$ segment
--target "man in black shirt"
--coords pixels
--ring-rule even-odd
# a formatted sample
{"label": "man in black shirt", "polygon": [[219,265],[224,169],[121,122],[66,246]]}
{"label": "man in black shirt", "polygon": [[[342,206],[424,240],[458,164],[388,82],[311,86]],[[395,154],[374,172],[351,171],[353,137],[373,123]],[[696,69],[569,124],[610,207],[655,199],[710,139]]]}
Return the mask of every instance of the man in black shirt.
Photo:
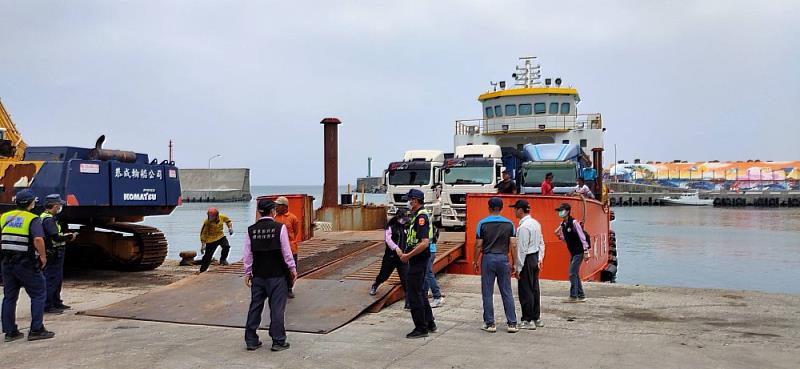
{"label": "man in black shirt", "polygon": [[504,170],[502,173],[503,179],[502,181],[498,183],[495,187],[498,194],[516,194],[516,184],[514,180],[512,180],[510,174],[508,170]]}

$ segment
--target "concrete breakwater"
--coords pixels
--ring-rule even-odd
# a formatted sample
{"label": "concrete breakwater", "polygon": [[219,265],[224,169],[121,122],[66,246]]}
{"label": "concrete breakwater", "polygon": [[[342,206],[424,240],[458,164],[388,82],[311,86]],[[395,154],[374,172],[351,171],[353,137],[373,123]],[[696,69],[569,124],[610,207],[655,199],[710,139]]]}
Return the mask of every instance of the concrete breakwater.
{"label": "concrete breakwater", "polygon": [[[710,199],[714,200],[713,205],[719,207],[732,207],[795,208],[800,207],[800,192],[774,192],[767,191],[763,192],[730,192],[726,193],[722,192],[699,192],[699,198],[704,199]],[[618,192],[609,194],[609,202],[611,206],[660,206],[665,205],[663,197],[676,197],[681,195],[676,193],[656,192],[647,193],[639,192]]]}
{"label": "concrete breakwater", "polygon": [[250,201],[252,197],[250,189],[250,168],[225,168],[223,169],[183,169],[179,172],[182,190],[182,198],[184,202],[241,202]]}

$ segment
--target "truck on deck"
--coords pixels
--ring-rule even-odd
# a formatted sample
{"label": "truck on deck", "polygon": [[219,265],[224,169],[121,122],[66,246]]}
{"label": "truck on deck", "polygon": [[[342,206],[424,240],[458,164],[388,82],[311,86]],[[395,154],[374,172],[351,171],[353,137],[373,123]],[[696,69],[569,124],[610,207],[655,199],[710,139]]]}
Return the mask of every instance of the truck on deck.
{"label": "truck on deck", "polygon": [[495,193],[497,183],[502,180],[502,171],[505,170],[502,149],[497,145],[464,145],[455,148],[454,158],[445,160],[442,178],[442,226],[446,228],[463,228],[466,220],[466,193]]}
{"label": "truck on deck", "polygon": [[594,182],[596,178],[596,171],[593,167],[590,159],[577,144],[527,144],[522,147],[525,160],[521,168],[522,179],[520,187],[523,194],[540,194],[542,183],[547,173],[553,173],[553,190],[555,194],[566,194],[572,192],[576,186],[576,182],[579,177],[584,178],[590,188],[594,188]]}
{"label": "truck on deck", "polygon": [[390,163],[385,174],[385,178],[388,208],[387,213],[387,218],[393,217],[399,209],[408,209],[407,193],[412,189],[417,189],[425,193],[425,207],[431,216],[431,221],[436,223],[441,221],[442,204],[441,199],[441,186],[440,182],[441,172],[445,159],[445,152],[438,150],[409,150],[404,153],[403,160]]}

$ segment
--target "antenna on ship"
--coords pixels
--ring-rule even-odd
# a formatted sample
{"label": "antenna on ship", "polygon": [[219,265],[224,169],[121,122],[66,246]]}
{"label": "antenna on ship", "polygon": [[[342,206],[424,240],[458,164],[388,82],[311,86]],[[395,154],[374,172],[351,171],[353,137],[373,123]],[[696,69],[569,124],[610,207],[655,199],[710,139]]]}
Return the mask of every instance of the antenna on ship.
{"label": "antenna on ship", "polygon": [[515,85],[522,87],[529,88],[536,85],[541,85],[541,67],[539,63],[534,64],[538,57],[532,56],[525,57],[520,57],[521,65],[516,67],[516,72],[511,75],[516,81]]}

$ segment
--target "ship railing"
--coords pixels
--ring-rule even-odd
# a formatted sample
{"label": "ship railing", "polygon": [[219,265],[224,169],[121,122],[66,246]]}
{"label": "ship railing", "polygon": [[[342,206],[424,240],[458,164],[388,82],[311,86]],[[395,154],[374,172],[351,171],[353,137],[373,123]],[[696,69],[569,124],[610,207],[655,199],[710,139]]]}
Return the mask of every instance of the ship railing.
{"label": "ship railing", "polygon": [[602,129],[602,120],[599,113],[591,114],[569,115],[551,115],[507,117],[500,117],[485,119],[456,120],[456,135],[497,134],[529,132],[556,131],[565,131],[589,129]]}

